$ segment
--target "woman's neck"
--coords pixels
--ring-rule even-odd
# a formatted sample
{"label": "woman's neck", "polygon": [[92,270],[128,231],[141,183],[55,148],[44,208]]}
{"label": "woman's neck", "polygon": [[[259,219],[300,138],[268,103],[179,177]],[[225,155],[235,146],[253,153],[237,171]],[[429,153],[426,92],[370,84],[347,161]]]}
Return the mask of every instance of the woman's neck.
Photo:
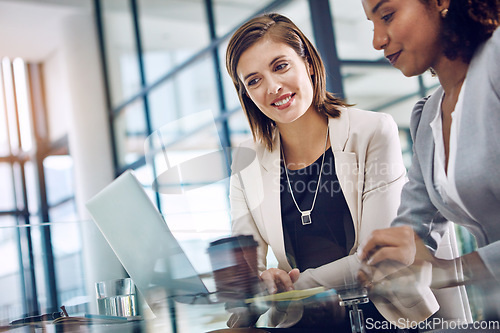
{"label": "woman's neck", "polygon": [[450,60],[446,58],[434,69],[446,96],[443,101],[443,111],[451,112],[453,111],[467,73],[469,64],[459,59],[455,60]]}
{"label": "woman's neck", "polygon": [[445,153],[445,172],[447,172],[449,153],[450,138],[452,119],[452,114],[455,110],[459,95],[468,70],[468,64],[460,60],[455,60],[453,61],[445,58],[435,70],[444,91],[444,95],[442,100],[441,107],[442,134]]}
{"label": "woman's neck", "polygon": [[[297,169],[311,164],[324,153],[328,125],[328,121],[327,117],[312,109],[307,112],[303,116],[292,123],[288,124],[278,124],[278,128],[280,135],[282,148],[284,153],[287,164],[293,169]],[[328,141],[327,147],[330,145]]]}

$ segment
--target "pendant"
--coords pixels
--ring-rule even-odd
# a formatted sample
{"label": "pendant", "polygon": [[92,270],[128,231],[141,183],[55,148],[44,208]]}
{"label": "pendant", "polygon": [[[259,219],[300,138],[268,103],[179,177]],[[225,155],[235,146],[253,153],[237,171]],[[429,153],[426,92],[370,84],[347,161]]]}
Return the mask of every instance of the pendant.
{"label": "pendant", "polygon": [[311,216],[311,210],[307,210],[309,211],[303,211],[302,214],[301,218],[302,222],[302,225],[307,225],[312,223]]}

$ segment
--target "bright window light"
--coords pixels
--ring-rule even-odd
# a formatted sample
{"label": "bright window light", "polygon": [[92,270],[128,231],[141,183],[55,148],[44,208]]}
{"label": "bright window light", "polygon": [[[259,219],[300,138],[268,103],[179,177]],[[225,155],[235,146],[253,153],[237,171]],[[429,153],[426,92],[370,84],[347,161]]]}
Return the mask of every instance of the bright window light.
{"label": "bright window light", "polygon": [[27,89],[26,72],[25,62],[19,58],[13,60],[14,80],[15,87],[17,104],[20,127],[21,140],[21,144],[23,151],[30,151],[33,147],[32,127],[29,104],[29,97]]}
{"label": "bright window light", "polygon": [[7,114],[5,109],[3,81],[1,75],[1,67],[0,70],[0,155],[5,156],[9,154],[9,146],[7,126]]}
{"label": "bright window light", "polygon": [[12,69],[10,59],[6,58],[2,58],[2,70],[4,89],[5,103],[7,114],[9,131],[12,153],[16,154],[18,151],[18,144],[19,140],[17,128],[17,121],[14,96],[14,91],[12,73]]}

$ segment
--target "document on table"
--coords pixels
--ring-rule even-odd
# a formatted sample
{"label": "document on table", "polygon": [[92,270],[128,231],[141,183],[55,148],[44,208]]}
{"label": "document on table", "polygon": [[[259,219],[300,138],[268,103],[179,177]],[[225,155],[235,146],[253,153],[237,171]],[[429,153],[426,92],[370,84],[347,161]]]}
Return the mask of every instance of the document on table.
{"label": "document on table", "polygon": [[273,294],[261,296],[253,297],[255,298],[250,298],[245,300],[246,303],[260,302],[277,301],[293,301],[300,300],[316,295],[327,290],[323,287],[317,287],[301,290],[295,290]]}

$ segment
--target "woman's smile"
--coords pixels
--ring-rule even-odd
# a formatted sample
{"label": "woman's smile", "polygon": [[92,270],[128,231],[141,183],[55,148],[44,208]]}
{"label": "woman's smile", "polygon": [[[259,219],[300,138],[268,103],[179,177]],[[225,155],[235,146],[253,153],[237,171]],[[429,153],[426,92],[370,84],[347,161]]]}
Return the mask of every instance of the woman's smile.
{"label": "woman's smile", "polygon": [[274,100],[271,104],[273,106],[281,110],[285,109],[290,106],[293,102],[295,94],[288,93]]}
{"label": "woman's smile", "polygon": [[392,66],[396,66],[395,65],[398,59],[402,52],[401,50],[397,52],[396,52],[386,56],[386,57]]}
{"label": "woman's smile", "polygon": [[306,61],[296,53],[294,49],[282,42],[276,42],[269,38],[265,38],[250,47],[241,55],[237,68],[238,76],[245,88],[247,95],[259,109],[263,113],[269,118],[279,124],[285,124],[292,123],[303,115],[311,108],[314,95],[310,67]]}
{"label": "woman's smile", "polygon": [[418,75],[424,72],[430,67],[435,67],[442,54],[442,45],[439,33],[441,18],[437,4],[434,4],[428,8],[422,1],[418,0],[407,1],[403,0],[362,0],[366,16],[373,24],[373,47],[378,50],[383,50],[386,58],[392,66],[398,69],[406,76]]}

